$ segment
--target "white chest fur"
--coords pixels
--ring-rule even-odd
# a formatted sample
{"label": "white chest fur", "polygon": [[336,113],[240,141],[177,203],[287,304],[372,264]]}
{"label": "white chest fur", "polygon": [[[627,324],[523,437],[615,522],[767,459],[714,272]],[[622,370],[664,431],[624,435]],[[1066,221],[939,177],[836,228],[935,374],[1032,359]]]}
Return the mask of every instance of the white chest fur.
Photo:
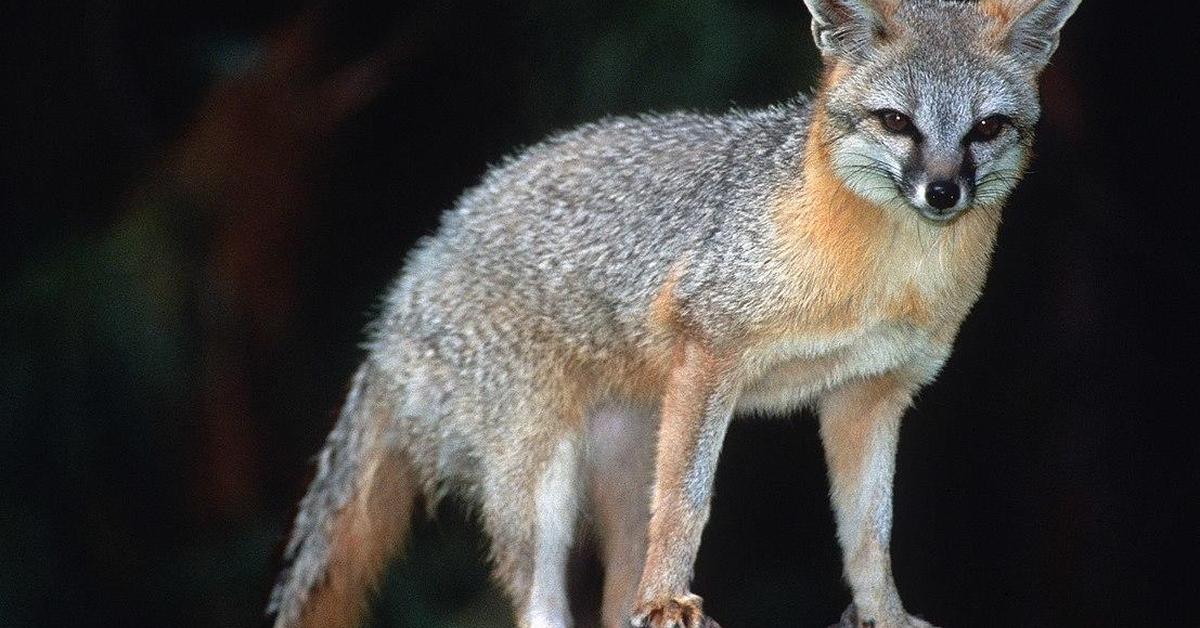
{"label": "white chest fur", "polygon": [[934,346],[925,330],[905,323],[888,321],[881,322],[856,332],[812,338],[790,338],[750,352],[746,357],[744,364],[747,381],[738,402],[737,411],[770,414],[787,413],[811,401],[823,392],[844,382],[886,372],[900,367],[913,368],[933,374],[939,369],[944,357]]}

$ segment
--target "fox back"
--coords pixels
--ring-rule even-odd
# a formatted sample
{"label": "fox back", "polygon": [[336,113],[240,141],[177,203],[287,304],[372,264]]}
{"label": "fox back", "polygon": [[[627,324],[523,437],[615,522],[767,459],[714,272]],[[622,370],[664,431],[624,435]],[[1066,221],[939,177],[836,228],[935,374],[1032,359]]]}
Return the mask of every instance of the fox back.
{"label": "fox back", "polygon": [[611,118],[554,136],[495,167],[446,214],[438,231],[415,248],[371,329],[369,349],[299,514],[272,604],[280,626],[352,624],[378,571],[403,538],[415,503],[454,493],[476,508],[491,542],[495,575],[511,597],[521,626],[570,626],[565,581],[566,557],[580,529],[596,536],[605,566],[603,613],[605,626],[714,626],[687,587],[711,499],[712,480],[728,420],[736,413],[780,413],[811,405],[819,412],[846,577],[854,596],[843,625],[927,626],[904,611],[890,576],[891,483],[900,418],[915,391],[935,377],[984,282],[1003,203],[1025,169],[1039,111],[1036,82],[1078,0],[911,0],[807,0],[826,70],[817,93],[762,110]]}

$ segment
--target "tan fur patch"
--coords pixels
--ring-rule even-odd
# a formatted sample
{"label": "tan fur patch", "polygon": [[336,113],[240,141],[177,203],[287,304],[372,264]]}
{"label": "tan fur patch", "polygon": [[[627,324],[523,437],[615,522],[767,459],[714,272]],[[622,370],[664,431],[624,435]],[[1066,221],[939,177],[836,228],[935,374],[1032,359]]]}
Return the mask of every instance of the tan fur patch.
{"label": "tan fur patch", "polygon": [[869,296],[878,263],[878,254],[888,234],[886,218],[882,209],[851,191],[832,170],[830,149],[825,143],[825,115],[819,107],[814,116],[804,166],[804,188],[789,190],[780,195],[772,208],[772,216],[781,238],[780,254],[796,268],[797,276],[806,279],[807,293],[796,296],[809,306],[803,309],[820,318],[821,327],[828,329],[849,328],[859,324],[862,304]]}
{"label": "tan fur patch", "polygon": [[[858,385],[844,393],[835,400],[835,407],[823,410],[837,415],[829,417],[838,421],[837,429],[823,429],[822,434],[831,475],[839,485],[853,486],[858,484],[865,445],[870,445],[870,433],[876,429],[878,420],[895,419],[901,411],[881,411],[881,407],[900,399],[907,399],[906,389],[894,374],[885,374]],[[835,486],[835,493],[841,487]]]}
{"label": "tan fur patch", "polygon": [[1010,0],[982,0],[976,4],[980,11],[990,18],[1001,24],[1006,25],[1012,21],[1016,15],[1016,8],[1015,3]]}
{"label": "tan fur patch", "polygon": [[905,289],[899,298],[891,302],[887,310],[887,317],[894,319],[901,319],[916,325],[925,325],[930,322],[931,316],[927,303],[914,286],[910,284]]}
{"label": "tan fur patch", "polygon": [[675,338],[656,341],[652,346],[644,347],[638,352],[613,356],[603,364],[595,364],[579,379],[581,387],[593,392],[592,396],[583,399],[585,408],[591,402],[600,401],[606,394],[614,392],[632,401],[652,406],[660,403],[673,363]]}
{"label": "tan fur patch", "polygon": [[675,291],[684,270],[683,263],[672,265],[651,303],[647,317],[650,329],[677,330],[683,325],[680,319],[680,303]]}
{"label": "tan fur patch", "polygon": [[884,223],[881,208],[855,194],[833,171],[831,149],[824,141],[827,121],[822,109],[815,117],[804,162],[805,184],[803,200],[810,212],[810,220],[804,224],[808,243],[818,246],[839,270],[845,283],[855,285],[861,281],[873,259],[870,254],[878,247],[872,246],[882,234]]}
{"label": "tan fur patch", "polygon": [[[718,379],[723,371],[722,362],[710,349],[696,342],[688,342],[679,344],[675,352],[674,365],[663,401],[662,410],[663,429],[660,435],[660,451],[665,450],[678,454],[681,460],[688,459],[696,444],[692,440],[696,432],[698,423],[704,416],[704,404],[710,392],[716,388]],[[677,471],[682,470],[683,465],[667,465]],[[672,485],[675,479],[667,478]]]}
{"label": "tan fur patch", "polygon": [[900,9],[900,0],[876,0],[876,7],[880,15],[886,20],[892,20],[895,14]]}
{"label": "tan fur patch", "polygon": [[822,85],[826,86],[835,85],[844,82],[848,76],[850,71],[850,66],[845,62],[834,59],[825,63],[822,81]]}
{"label": "tan fur patch", "polygon": [[370,459],[366,461],[355,497],[337,514],[332,532],[328,568],[325,578],[309,594],[297,625],[305,628],[357,626],[367,608],[368,596],[389,560],[402,544],[410,526],[417,486],[407,463],[394,452],[378,446]]}
{"label": "tan fur patch", "polygon": [[982,0],[976,4],[983,14],[991,19],[992,23],[985,31],[982,38],[984,42],[992,46],[998,46],[1007,40],[1014,23],[1029,11],[1032,7],[1032,3],[1027,0]]}
{"label": "tan fur patch", "polygon": [[719,356],[709,348],[697,342],[679,344],[675,353],[675,365],[671,372],[662,405],[656,459],[652,517],[648,532],[648,550],[638,598],[643,602],[665,599],[685,593],[702,531],[707,518],[707,509],[691,502],[686,496],[686,474],[692,461],[705,453],[699,451],[702,421],[706,418],[707,405],[731,362]]}

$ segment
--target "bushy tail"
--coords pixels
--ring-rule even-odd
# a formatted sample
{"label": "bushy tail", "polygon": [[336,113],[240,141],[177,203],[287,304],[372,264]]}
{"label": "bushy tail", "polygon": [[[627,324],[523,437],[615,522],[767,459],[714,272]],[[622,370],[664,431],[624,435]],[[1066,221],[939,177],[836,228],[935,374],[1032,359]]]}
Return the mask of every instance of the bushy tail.
{"label": "bushy tail", "polygon": [[370,364],[364,364],[357,372],[337,422],[320,454],[316,475],[302,501],[285,554],[288,566],[282,571],[271,596],[268,612],[276,615],[275,628],[322,626],[353,626],[359,622],[370,593],[390,557],[406,541],[418,488],[408,462],[389,440],[388,427],[392,413]]}

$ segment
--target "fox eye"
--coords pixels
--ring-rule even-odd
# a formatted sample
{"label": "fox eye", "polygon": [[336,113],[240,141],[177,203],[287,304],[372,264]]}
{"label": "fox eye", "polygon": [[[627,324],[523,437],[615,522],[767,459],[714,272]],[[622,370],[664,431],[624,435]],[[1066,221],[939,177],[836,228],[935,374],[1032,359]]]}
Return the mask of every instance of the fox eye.
{"label": "fox eye", "polygon": [[968,134],[967,139],[968,142],[985,142],[996,138],[1005,125],[1011,124],[1011,119],[1006,116],[1000,114],[996,114],[979,120]]}
{"label": "fox eye", "polygon": [[914,133],[914,127],[910,117],[898,111],[890,109],[884,109],[873,112],[879,119],[881,123],[891,133],[910,135]]}

